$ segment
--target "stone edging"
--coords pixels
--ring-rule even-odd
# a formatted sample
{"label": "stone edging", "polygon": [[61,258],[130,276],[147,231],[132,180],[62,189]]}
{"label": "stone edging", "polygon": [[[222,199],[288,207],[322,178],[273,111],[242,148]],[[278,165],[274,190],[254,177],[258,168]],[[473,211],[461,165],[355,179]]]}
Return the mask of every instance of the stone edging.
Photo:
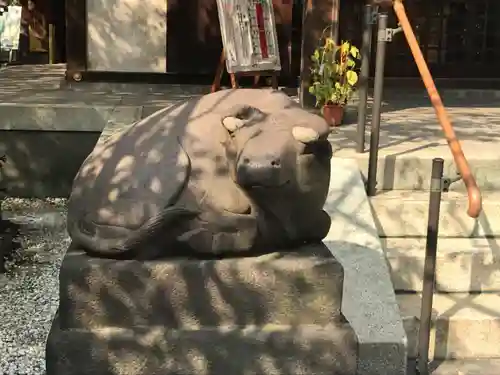
{"label": "stone edging", "polygon": [[355,160],[347,159],[333,158],[330,188],[325,210],[330,214],[332,221],[330,232],[324,242],[344,268],[345,278],[342,311],[358,336],[359,348],[359,359],[357,375],[406,375],[407,339],[397,304],[388,268],[375,225],[359,168]]}

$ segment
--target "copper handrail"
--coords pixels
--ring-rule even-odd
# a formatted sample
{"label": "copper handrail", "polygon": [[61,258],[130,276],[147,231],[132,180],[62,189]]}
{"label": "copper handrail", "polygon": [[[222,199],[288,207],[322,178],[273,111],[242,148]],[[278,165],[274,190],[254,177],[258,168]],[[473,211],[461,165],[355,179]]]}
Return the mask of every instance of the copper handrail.
{"label": "copper handrail", "polygon": [[431,101],[453,157],[456,165],[466,187],[468,196],[468,215],[473,218],[477,218],[482,210],[482,201],[481,194],[459,141],[456,136],[455,132],[437,89],[412,28],[407,16],[402,0],[395,0],[393,4],[394,11],[398,19],[407,41]]}

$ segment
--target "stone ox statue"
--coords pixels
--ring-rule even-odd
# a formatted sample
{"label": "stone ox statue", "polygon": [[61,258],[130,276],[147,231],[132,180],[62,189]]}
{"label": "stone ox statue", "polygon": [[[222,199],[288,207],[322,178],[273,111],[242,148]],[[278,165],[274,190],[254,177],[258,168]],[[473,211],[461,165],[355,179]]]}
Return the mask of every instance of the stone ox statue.
{"label": "stone ox statue", "polygon": [[97,145],[84,162],[75,178],[69,202],[67,224],[73,243],[92,255],[118,259],[148,259],[177,256],[218,256],[259,253],[322,240],[330,228],[330,218],[323,210],[328,191],[332,150],[327,138],[328,127],[323,119],[302,109],[285,94],[269,90],[238,89],[225,90],[188,100],[158,112],[130,126]]}

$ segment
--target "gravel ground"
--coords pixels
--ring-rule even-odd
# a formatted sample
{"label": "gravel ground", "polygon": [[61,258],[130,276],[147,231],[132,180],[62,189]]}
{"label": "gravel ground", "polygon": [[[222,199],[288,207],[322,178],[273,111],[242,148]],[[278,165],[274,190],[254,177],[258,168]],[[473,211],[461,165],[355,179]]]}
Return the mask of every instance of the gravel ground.
{"label": "gravel ground", "polygon": [[41,200],[7,199],[3,205],[4,217],[9,218],[21,225],[19,241],[22,246],[7,263],[7,273],[0,275],[0,375],[45,375],[45,342],[58,302],[58,274],[61,260],[70,242],[65,230],[65,200]]}

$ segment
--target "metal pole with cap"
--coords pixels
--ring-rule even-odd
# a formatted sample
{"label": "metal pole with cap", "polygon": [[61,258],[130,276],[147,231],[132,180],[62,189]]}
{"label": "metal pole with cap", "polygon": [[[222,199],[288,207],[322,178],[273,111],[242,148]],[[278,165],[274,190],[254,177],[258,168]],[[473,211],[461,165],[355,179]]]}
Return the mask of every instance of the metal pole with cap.
{"label": "metal pole with cap", "polygon": [[438,238],[441,198],[443,187],[443,178],[444,160],[441,158],[434,158],[432,164],[432,169],[428,215],[428,221],[426,247],[423,281],[422,299],[420,321],[418,346],[417,367],[420,375],[428,375],[429,371],[429,347],[433,300],[435,281],[436,262]]}
{"label": "metal pole with cap", "polygon": [[385,12],[378,14],[377,48],[376,55],[375,76],[373,102],[371,126],[369,160],[367,183],[367,192],[368,196],[373,196],[376,194],[378,154],[380,130],[381,110],[383,91],[386,48],[387,39],[386,37],[386,33],[388,21],[388,14]]}
{"label": "metal pole with cap", "polygon": [[364,11],[361,53],[361,65],[358,89],[358,95],[359,99],[358,108],[357,137],[356,152],[361,153],[365,153],[365,140],[366,118],[366,113],[368,93],[370,66],[372,40],[372,31],[373,25],[376,21],[376,16],[377,8],[372,6],[370,3],[366,3]]}

